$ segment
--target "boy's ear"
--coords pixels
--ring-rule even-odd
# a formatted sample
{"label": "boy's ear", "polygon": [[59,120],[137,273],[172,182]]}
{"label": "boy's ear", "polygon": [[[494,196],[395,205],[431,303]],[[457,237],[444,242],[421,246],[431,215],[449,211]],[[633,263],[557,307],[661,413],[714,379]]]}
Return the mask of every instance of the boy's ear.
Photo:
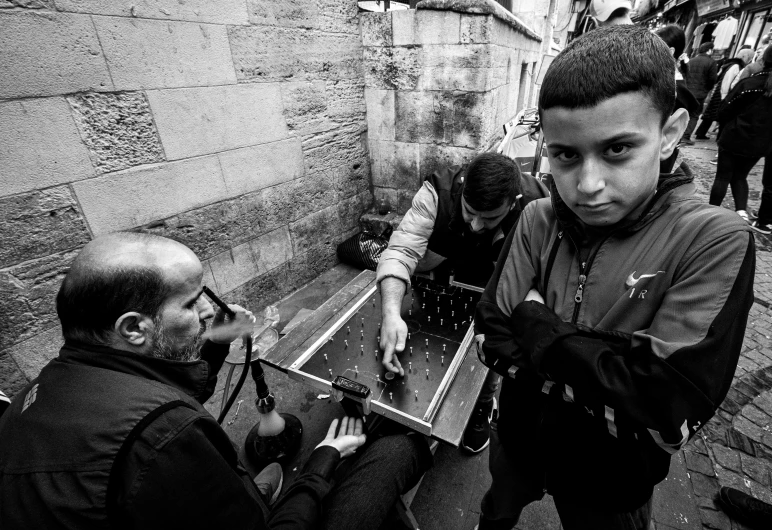
{"label": "boy's ear", "polygon": [[660,160],[667,160],[672,154],[683,135],[689,121],[689,115],[687,110],[683,108],[679,108],[669,117],[664,126],[662,132],[662,142],[660,150]]}

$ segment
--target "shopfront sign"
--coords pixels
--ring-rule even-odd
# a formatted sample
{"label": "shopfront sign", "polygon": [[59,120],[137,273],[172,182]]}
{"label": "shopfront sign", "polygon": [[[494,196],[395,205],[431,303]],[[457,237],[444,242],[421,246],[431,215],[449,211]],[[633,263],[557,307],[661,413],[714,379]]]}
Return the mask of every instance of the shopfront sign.
{"label": "shopfront sign", "polygon": [[725,10],[732,7],[731,0],[696,0],[696,4],[697,10],[699,16],[705,16],[710,14],[714,12]]}

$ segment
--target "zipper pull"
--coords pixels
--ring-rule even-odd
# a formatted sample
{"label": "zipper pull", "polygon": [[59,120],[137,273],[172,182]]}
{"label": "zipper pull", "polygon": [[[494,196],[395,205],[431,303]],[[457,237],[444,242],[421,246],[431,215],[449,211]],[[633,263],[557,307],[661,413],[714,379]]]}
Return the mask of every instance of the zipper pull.
{"label": "zipper pull", "polygon": [[587,278],[585,274],[584,274],[586,266],[586,262],[581,263],[581,272],[578,279],[579,281],[577,290],[575,294],[575,302],[578,304],[582,302],[583,296],[583,289]]}
{"label": "zipper pull", "polygon": [[577,303],[581,303],[583,298],[583,290],[586,279],[586,276],[583,274],[579,276],[579,284],[577,290],[575,294],[575,302]]}

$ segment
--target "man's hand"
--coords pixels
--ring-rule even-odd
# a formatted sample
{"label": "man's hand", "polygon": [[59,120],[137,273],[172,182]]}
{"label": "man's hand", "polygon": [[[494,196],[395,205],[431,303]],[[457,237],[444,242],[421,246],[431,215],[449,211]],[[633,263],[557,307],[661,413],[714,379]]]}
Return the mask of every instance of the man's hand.
{"label": "man's hand", "polygon": [[235,312],[235,317],[232,319],[226,316],[224,312],[218,308],[215,315],[210,329],[205,337],[212,342],[220,344],[228,344],[241,337],[247,337],[253,333],[256,319],[252,313],[238,305],[227,305],[231,310]]}
{"label": "man's hand", "polygon": [[325,438],[317,447],[328,446],[333,447],[340,452],[341,458],[345,458],[354,454],[358,448],[364,444],[366,440],[366,435],[362,434],[363,426],[361,419],[350,417],[344,417],[340,422],[340,430],[336,432],[339,420],[336,419],[332,421]]}
{"label": "man's hand", "polygon": [[385,314],[382,321],[380,347],[383,352],[383,358],[382,363],[386,369],[403,377],[404,371],[396,354],[400,353],[404,350],[407,336],[407,325],[399,314]]}

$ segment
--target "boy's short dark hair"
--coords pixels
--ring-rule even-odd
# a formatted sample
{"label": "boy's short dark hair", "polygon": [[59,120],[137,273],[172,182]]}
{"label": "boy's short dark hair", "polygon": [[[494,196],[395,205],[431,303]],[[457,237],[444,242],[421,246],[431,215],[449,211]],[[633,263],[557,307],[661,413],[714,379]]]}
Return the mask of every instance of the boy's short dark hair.
{"label": "boy's short dark hair", "polygon": [[517,164],[510,158],[502,154],[487,152],[479,155],[472,160],[467,168],[464,181],[463,196],[469,206],[479,212],[495,210],[506,204],[512,204],[521,191],[520,172]]}
{"label": "boy's short dark hair", "polygon": [[656,30],[656,33],[669,47],[674,48],[673,56],[677,58],[683,54],[686,45],[685,32],[679,27],[677,25],[671,24]]}
{"label": "boy's short dark hair", "polygon": [[599,28],[580,37],[569,44],[554,60],[545,76],[539,96],[539,112],[542,119],[544,110],[554,107],[565,107],[571,109],[592,107],[619,94],[642,91],[650,98],[653,105],[662,115],[661,124],[665,123],[674,110],[676,97],[675,63],[668,47],[662,39],[642,27],[631,25],[620,25]]}
{"label": "boy's short dark hair", "polygon": [[714,49],[714,44],[711,42],[708,42],[701,44],[698,49],[699,53],[707,53]]}

